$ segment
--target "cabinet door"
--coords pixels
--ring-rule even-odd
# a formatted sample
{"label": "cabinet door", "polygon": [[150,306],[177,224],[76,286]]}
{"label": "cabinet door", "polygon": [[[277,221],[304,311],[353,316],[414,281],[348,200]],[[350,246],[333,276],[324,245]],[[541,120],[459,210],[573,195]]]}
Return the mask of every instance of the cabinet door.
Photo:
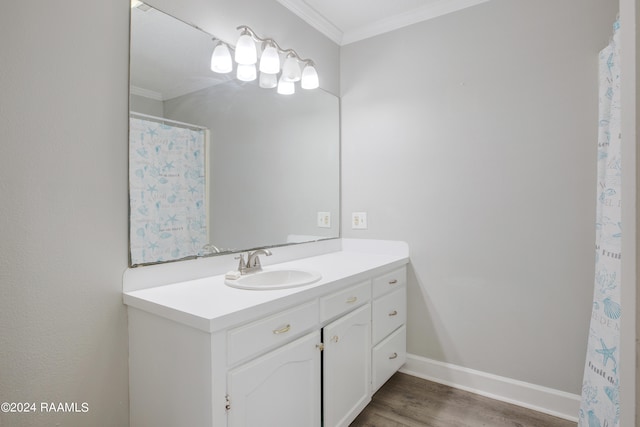
{"label": "cabinet door", "polygon": [[371,398],[371,305],[367,304],[326,326],[323,330],[324,351],[323,358],[323,401],[324,427],[348,426],[368,403]]}
{"label": "cabinet door", "polygon": [[319,427],[321,422],[320,369],[321,354],[317,346],[320,342],[320,332],[315,331],[284,346],[237,368],[229,372],[227,387],[230,405],[227,426],[232,427],[263,427],[267,426],[290,427],[299,427],[304,426]]}

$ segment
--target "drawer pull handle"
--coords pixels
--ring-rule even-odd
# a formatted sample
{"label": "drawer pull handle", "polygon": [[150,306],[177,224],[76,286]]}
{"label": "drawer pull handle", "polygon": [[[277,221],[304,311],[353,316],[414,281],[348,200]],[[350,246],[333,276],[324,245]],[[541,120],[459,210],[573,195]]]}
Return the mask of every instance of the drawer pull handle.
{"label": "drawer pull handle", "polygon": [[279,329],[273,330],[273,334],[283,334],[287,332],[291,329],[291,325],[289,324],[287,324],[287,325]]}
{"label": "drawer pull handle", "polygon": [[394,279],[388,282],[391,285],[397,284],[398,282],[398,280],[396,279]]}
{"label": "drawer pull handle", "polygon": [[351,304],[356,302],[357,301],[357,297],[351,297],[346,300],[346,303]]}
{"label": "drawer pull handle", "polygon": [[389,357],[390,361],[392,359],[396,359],[398,356],[399,355],[395,352],[390,356]]}
{"label": "drawer pull handle", "polygon": [[399,313],[395,310],[391,312],[390,311],[389,316],[395,316]]}

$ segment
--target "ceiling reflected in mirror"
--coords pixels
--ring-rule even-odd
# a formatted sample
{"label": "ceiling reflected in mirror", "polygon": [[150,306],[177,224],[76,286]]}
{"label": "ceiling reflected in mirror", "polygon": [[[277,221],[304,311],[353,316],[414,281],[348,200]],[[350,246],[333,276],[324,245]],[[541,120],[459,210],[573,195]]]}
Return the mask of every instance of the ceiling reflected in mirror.
{"label": "ceiling reflected in mirror", "polygon": [[213,36],[198,28],[183,22],[144,3],[132,8],[131,45],[131,64],[130,85],[132,93],[162,101],[170,99],[229,81],[233,77],[212,72],[210,61],[215,44]]}

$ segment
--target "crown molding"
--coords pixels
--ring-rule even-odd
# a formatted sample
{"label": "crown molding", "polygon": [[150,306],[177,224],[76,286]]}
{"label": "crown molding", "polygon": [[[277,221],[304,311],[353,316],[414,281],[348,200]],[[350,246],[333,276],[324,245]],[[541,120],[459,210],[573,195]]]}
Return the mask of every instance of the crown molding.
{"label": "crown molding", "polygon": [[432,19],[489,1],[490,0],[441,0],[417,9],[412,10],[377,21],[365,26],[346,32],[343,37],[342,45],[344,45],[372,37],[414,24]]}
{"label": "crown molding", "polygon": [[164,101],[164,99],[161,93],[154,91],[135,86],[131,85],[130,88],[130,92],[132,95],[136,95],[148,98],[159,101]]}
{"label": "crown molding", "polygon": [[323,16],[310,6],[303,0],[276,0],[281,4],[316,29],[333,41],[338,45],[342,45],[343,32]]}
{"label": "crown molding", "polygon": [[440,0],[422,7],[392,16],[349,31],[343,32],[303,0],[276,0],[281,4],[339,45],[344,45],[369,38],[413,24],[431,19],[483,3],[490,0]]}

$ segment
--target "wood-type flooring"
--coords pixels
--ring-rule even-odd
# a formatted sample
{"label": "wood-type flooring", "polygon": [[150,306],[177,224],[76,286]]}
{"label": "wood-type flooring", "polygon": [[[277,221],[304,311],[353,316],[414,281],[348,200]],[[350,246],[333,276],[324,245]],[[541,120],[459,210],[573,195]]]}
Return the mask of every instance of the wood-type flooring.
{"label": "wood-type flooring", "polygon": [[532,410],[492,399],[401,373],[397,373],[375,393],[371,402],[350,426],[353,427],[524,427],[576,427],[576,423]]}

